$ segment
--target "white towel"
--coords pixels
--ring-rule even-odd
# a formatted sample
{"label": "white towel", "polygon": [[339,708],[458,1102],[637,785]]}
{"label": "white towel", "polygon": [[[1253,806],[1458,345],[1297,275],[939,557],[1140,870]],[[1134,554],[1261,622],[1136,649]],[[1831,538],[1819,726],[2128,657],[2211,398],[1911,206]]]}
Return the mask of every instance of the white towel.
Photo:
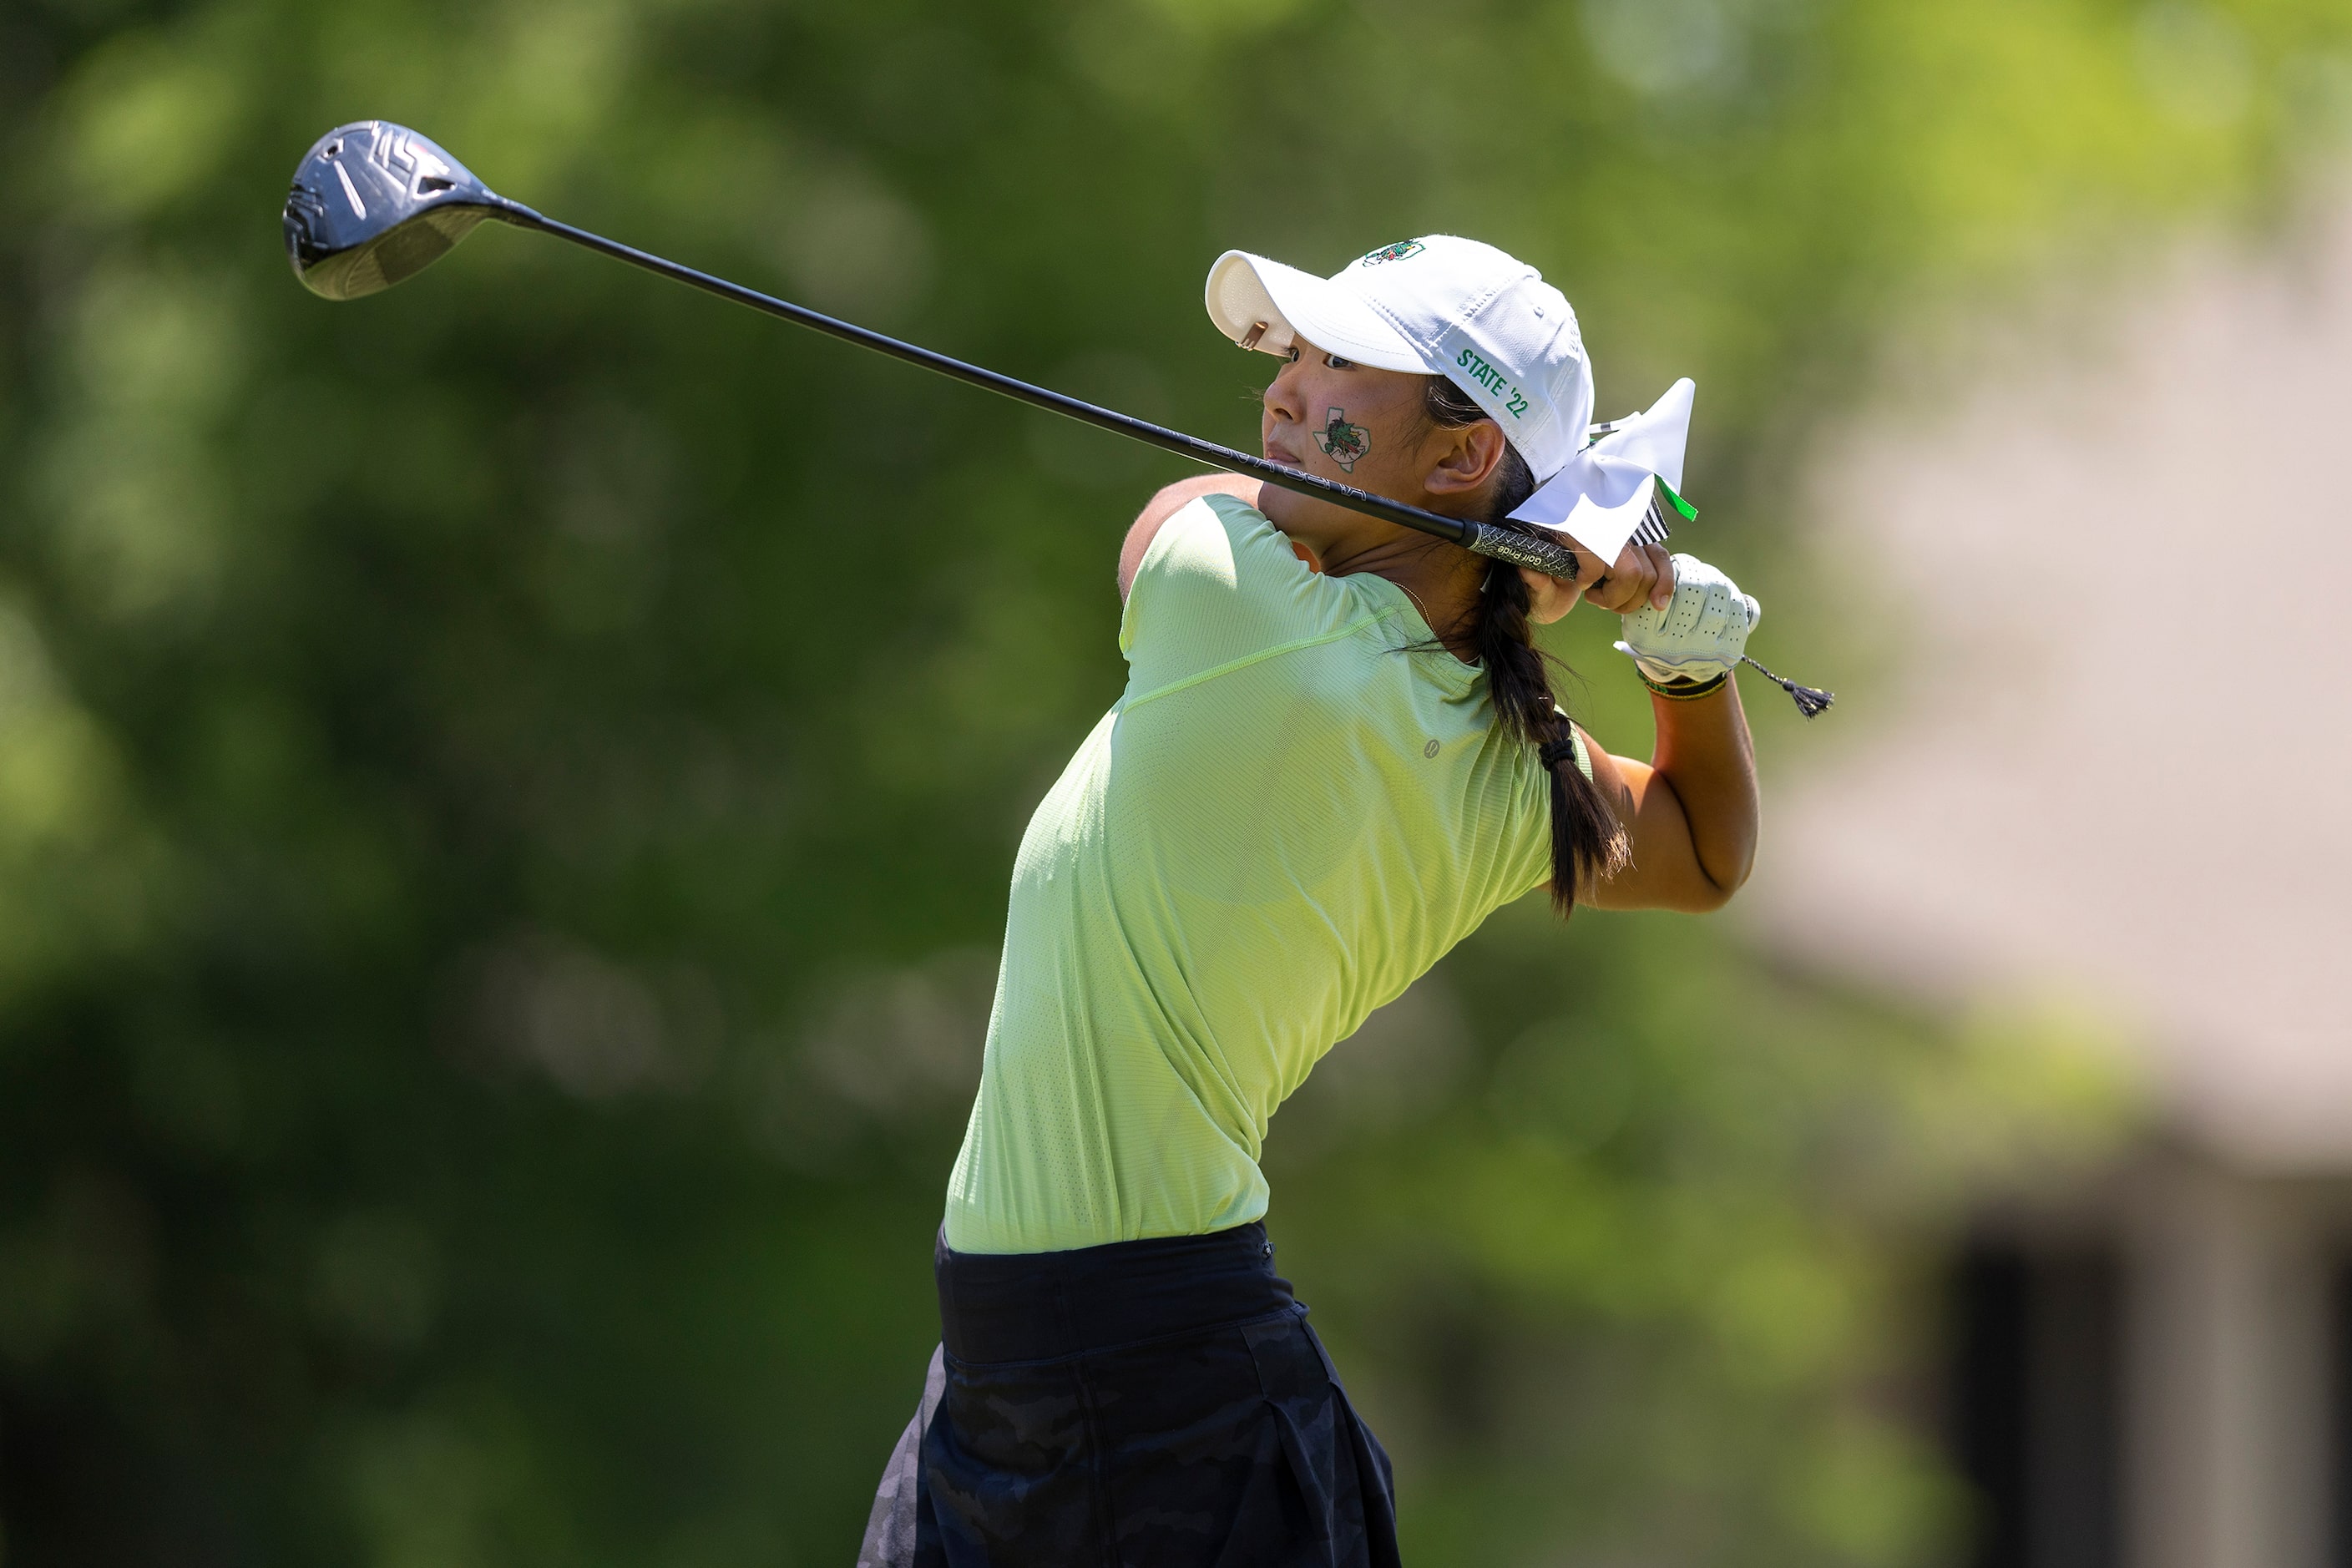
{"label": "white towel", "polygon": [[1614,562],[1629,542],[1661,543],[1667,535],[1666,505],[1658,493],[1658,480],[1679,495],[1696,384],[1685,378],[1676,381],[1649,411],[1630,418],[1579,453],[1511,515],[1514,519],[1566,533],[1606,565]]}

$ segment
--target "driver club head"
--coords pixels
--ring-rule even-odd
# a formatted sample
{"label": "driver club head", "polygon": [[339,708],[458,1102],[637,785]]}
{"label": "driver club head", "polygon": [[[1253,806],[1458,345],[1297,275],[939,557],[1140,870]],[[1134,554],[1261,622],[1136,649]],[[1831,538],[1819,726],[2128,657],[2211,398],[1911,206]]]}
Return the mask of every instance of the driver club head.
{"label": "driver club head", "polygon": [[318,140],[297,168],[284,210],[284,235],[290,264],[298,279],[314,293],[331,300],[351,300],[376,292],[404,281],[446,253],[482,220],[511,207],[436,144],[411,129],[375,120],[341,126]]}

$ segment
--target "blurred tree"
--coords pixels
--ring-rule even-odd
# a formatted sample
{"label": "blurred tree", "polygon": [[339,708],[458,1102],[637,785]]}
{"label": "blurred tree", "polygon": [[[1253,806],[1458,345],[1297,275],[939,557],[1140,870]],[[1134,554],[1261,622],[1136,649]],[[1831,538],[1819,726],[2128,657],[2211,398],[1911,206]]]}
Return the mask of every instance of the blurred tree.
{"label": "blurred tree", "polygon": [[[1641,405],[1679,373],[1703,384],[1696,546],[1771,591],[1790,453],[1891,321],[2147,225],[2269,188],[2352,83],[2341,18],[2321,0],[2237,5],[1818,0],[1069,0],[776,7],[724,0],[299,7],[281,0],[23,0],[0,26],[0,1525],[12,1563],[842,1563],[934,1332],[926,1250],[976,1062],[1011,847],[1041,787],[1120,685],[1108,568],[1121,524],[1169,464],[506,231],[387,298],[331,309],[286,277],[274,225],[284,177],[315,134],[362,114],[415,124],[520,200],[1011,371],[1243,442],[1262,370],[1205,328],[1196,291],[1214,254],[1238,245],[1325,268],[1401,233],[1472,231],[1538,260],[1580,305],[1609,409]],[[1762,970],[1710,925],[1582,917],[1568,930],[1514,912],[1339,1054],[1275,1134],[1277,1236],[1399,1454],[1416,1561],[1903,1562],[1929,1552],[1954,1507],[1888,1388],[1906,1363],[1907,1237],[1971,1186],[2095,1138],[2118,1102],[2019,1029],[1932,1030]],[[1587,716],[1622,750],[1645,742],[1624,681],[1596,680]],[[1570,620],[1562,648],[1598,670],[1608,627]]]}

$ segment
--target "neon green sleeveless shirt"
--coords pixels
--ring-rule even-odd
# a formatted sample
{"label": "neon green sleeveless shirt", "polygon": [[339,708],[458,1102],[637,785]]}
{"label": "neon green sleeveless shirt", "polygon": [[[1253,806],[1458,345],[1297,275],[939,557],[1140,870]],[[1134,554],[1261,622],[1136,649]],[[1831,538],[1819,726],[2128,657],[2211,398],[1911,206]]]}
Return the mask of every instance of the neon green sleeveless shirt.
{"label": "neon green sleeveless shirt", "polygon": [[1380,576],[1312,574],[1260,512],[1235,499],[1211,495],[1163,523],[1131,585],[1119,636],[1129,682],[1037,809],[1020,847],[981,1085],[949,1187],[945,1239],[956,1251],[1015,1254],[1218,1230],[1261,1217],[1269,1194],[1256,1161],[1272,1114],[1322,1055],[1503,905],[1549,878],[1549,784],[1532,749],[1498,730],[1484,675],[1439,647],[1405,592]]}

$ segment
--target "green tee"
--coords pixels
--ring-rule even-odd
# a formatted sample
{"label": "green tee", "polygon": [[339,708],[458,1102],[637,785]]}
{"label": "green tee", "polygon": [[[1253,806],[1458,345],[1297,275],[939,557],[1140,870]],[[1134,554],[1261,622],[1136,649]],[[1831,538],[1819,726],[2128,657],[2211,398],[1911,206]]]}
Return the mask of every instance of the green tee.
{"label": "green tee", "polygon": [[1163,525],[1133,580],[1120,633],[1130,679],[1037,809],[1020,847],[980,1090],[949,1188],[945,1237],[959,1252],[1037,1252],[1232,1227],[1263,1215],[1269,1194],[1256,1161],[1271,1115],[1327,1052],[1496,910],[1548,879],[1549,784],[1532,749],[1498,730],[1484,677],[1441,647],[1404,591],[1380,576],[1314,574],[1260,512],[1235,499],[1213,495],[1189,505]]}

